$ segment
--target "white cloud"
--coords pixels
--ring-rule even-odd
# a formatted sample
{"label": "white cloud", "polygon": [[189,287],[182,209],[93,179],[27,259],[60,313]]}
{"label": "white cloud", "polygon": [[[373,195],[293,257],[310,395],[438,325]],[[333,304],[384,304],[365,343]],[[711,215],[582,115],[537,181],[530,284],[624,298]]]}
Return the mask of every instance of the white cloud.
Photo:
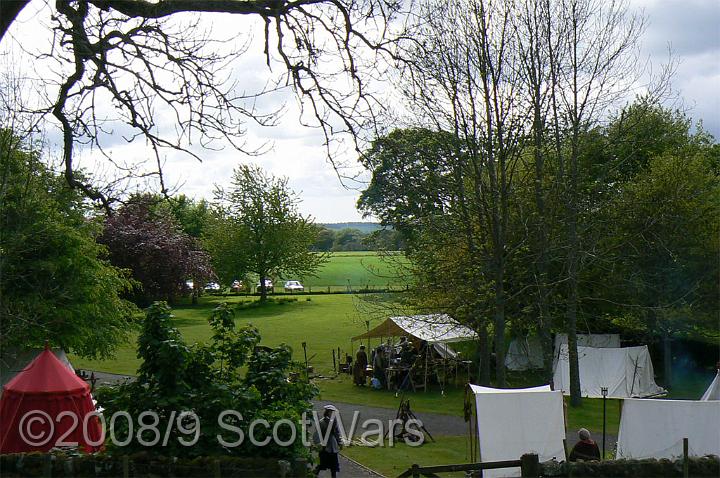
{"label": "white cloud", "polygon": [[[258,164],[273,174],[289,177],[291,188],[303,193],[302,211],[324,222],[360,220],[360,215],[354,207],[359,195],[357,190],[344,188],[328,160],[321,130],[301,126],[298,100],[289,88],[258,99],[256,105],[260,112],[270,112],[280,107],[284,107],[284,116],[276,127],[268,128],[248,123],[247,143],[250,149],[269,142],[273,148],[261,157],[250,157],[227,147],[220,151],[202,151],[203,163],[173,150],[162,152],[166,162],[165,172],[168,185],[182,185],[180,191],[192,196],[211,198],[214,184],[227,183],[234,167],[241,162]],[[680,61],[674,85],[695,119],[702,119],[710,132],[720,139],[720,4],[715,0],[632,0],[632,7],[644,8],[648,19],[648,27],[642,43],[642,53],[651,59],[656,68],[666,60],[667,44],[671,45]],[[269,72],[263,52],[262,23],[254,17],[211,14],[202,16],[202,23],[218,38],[252,38],[247,44],[248,50],[241,60],[232,66],[241,91],[256,92],[277,79],[282,69],[276,66]],[[27,7],[0,46],[5,50],[14,42],[14,48],[39,49],[47,51],[51,37],[48,29],[50,8],[43,0],[37,0]],[[132,162],[152,158],[152,151],[142,142],[127,143],[116,136],[106,140],[110,153],[119,160]],[[350,166],[341,173],[351,176],[359,172],[352,148],[336,153],[336,162]],[[101,160],[85,151],[80,164],[90,169],[100,170]],[[25,67],[37,77],[46,74],[45,64],[25,59]],[[127,128],[118,126],[114,132],[129,132]],[[183,16],[177,21],[189,21],[190,16]]]}

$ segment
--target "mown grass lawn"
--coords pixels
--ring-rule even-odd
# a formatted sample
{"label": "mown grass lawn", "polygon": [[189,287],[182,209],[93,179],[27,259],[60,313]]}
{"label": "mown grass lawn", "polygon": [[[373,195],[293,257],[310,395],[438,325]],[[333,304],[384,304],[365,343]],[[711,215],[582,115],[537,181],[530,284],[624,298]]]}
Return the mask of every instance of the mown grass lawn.
{"label": "mown grass lawn", "polygon": [[[249,323],[257,327],[261,334],[263,344],[273,346],[286,343],[292,347],[295,360],[304,361],[302,343],[306,342],[309,361],[321,375],[330,373],[333,367],[332,350],[340,347],[343,352],[352,353],[350,338],[363,332],[366,327],[355,308],[358,298],[349,294],[331,294],[327,295],[297,296],[297,301],[277,304],[272,303],[263,307],[237,310],[235,316],[237,325]],[[198,305],[178,305],[173,308],[174,322],[187,343],[206,342],[211,336],[211,330],[207,321],[214,307],[225,300],[231,305],[254,300],[254,298],[238,296],[203,296]],[[71,357],[75,367],[124,374],[134,374],[140,363],[135,351],[135,337],[132,342],[121,347],[112,360],[90,360]]]}
{"label": "mown grass lawn", "polygon": [[[416,463],[425,466],[444,464],[468,463],[475,460],[470,460],[469,439],[465,436],[434,436],[435,442],[427,440],[422,446],[409,446],[403,442],[396,442],[392,448],[386,446],[382,447],[372,447],[354,446],[346,447],[341,453],[388,477],[396,477]],[[454,474],[442,474],[446,477],[464,476],[464,472]]]}

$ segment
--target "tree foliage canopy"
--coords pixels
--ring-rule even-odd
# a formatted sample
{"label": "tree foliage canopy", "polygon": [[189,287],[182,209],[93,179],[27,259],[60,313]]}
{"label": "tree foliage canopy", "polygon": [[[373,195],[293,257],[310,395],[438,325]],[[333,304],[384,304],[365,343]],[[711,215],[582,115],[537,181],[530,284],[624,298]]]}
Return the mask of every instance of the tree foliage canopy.
{"label": "tree foliage canopy", "polygon": [[82,356],[107,357],[127,337],[132,328],[130,320],[136,308],[120,296],[132,286],[128,271],[119,269],[108,262],[106,248],[96,243],[95,239],[101,230],[101,222],[94,217],[77,191],[70,190],[62,179],[44,165],[36,148],[20,141],[11,130],[2,129],[0,133],[0,313],[1,347],[41,347],[46,340]]}
{"label": "tree foliage canopy", "polygon": [[130,270],[141,287],[134,292],[138,302],[145,303],[160,299],[171,301],[181,293],[188,278],[200,283],[214,276],[208,254],[202,249],[198,240],[183,232],[170,212],[157,206],[157,198],[146,195],[132,198],[106,219],[103,232],[99,240],[107,246],[110,252],[110,258],[113,264]]}
{"label": "tree foliage canopy", "polygon": [[[216,186],[215,203],[215,216],[205,237],[205,243],[212,256],[219,275],[224,281],[229,282],[250,273],[257,274],[261,280],[281,275],[285,277],[311,275],[326,259],[326,255],[309,251],[317,239],[319,230],[308,217],[303,216],[297,211],[298,197],[287,185],[287,179],[268,176],[260,167],[243,165],[235,169],[229,189]],[[267,291],[261,286],[263,300]]]}

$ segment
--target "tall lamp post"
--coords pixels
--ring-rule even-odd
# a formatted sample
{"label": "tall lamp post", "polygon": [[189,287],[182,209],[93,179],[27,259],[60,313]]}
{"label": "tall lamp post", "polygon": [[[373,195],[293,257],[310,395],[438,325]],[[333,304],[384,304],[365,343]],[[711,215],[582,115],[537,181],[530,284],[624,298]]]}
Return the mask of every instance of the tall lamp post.
{"label": "tall lamp post", "polygon": [[603,402],[603,420],[602,443],[602,453],[601,460],[604,460],[605,456],[606,432],[606,400],[608,393],[608,388],[602,386],[601,391]]}

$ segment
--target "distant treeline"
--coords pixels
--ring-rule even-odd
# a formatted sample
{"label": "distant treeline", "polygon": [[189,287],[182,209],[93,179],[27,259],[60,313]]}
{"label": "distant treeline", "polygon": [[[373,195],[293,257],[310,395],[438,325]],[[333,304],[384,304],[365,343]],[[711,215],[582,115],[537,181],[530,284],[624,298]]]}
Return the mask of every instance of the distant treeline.
{"label": "distant treeline", "polygon": [[383,227],[380,223],[376,222],[340,222],[338,223],[320,223],[319,225],[331,230],[335,231],[339,231],[345,229],[354,229],[359,230],[366,235],[375,231],[383,229]]}
{"label": "distant treeline", "polygon": [[[404,243],[399,233],[392,229],[380,229],[378,224],[373,224],[375,230],[366,226],[363,230],[352,227],[348,227],[336,230],[331,227],[335,225],[319,225],[320,231],[316,241],[311,248],[314,251],[320,252],[361,251],[388,250],[396,251],[404,249]],[[368,224],[366,223],[356,223],[359,224]]]}

